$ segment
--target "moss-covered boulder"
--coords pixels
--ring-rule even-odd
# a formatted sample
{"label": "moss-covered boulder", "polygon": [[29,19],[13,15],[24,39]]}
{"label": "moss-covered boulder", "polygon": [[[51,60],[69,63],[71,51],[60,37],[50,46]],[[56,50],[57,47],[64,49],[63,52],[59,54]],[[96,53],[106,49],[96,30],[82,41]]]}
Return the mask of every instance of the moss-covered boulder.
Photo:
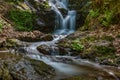
{"label": "moss-covered boulder", "polygon": [[43,62],[36,60],[28,58],[29,57],[23,58],[22,56],[9,53],[0,53],[0,65],[1,63],[0,68],[0,79],[3,80],[22,80],[20,79],[24,80],[28,80],[32,79],[37,80],[41,79],[42,80],[51,80],[55,74],[54,71],[55,70],[51,67],[47,65]]}

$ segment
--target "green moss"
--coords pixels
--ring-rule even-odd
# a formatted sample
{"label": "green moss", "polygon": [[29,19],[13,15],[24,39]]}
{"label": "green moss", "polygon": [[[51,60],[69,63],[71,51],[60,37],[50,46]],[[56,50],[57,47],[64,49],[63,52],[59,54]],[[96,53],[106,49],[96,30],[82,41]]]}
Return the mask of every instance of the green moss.
{"label": "green moss", "polygon": [[92,42],[98,39],[94,36],[89,36],[83,39],[84,40],[88,42]]}
{"label": "green moss", "polygon": [[112,41],[115,39],[111,36],[103,36],[101,39],[103,40]]}
{"label": "green moss", "polygon": [[31,31],[34,27],[34,21],[36,20],[36,16],[33,14],[27,11],[15,10],[11,10],[7,15],[12,22],[14,22],[15,25],[15,29],[21,31]]}
{"label": "green moss", "polygon": [[75,40],[73,40],[71,44],[72,49],[78,51],[82,51],[84,49],[84,45],[82,45],[80,41],[77,39]]}
{"label": "green moss", "polygon": [[0,21],[0,32],[1,32],[3,27],[3,23],[1,19]]}
{"label": "green moss", "polygon": [[118,24],[119,23],[120,11],[120,7],[119,9],[120,3],[119,5],[120,1],[120,0],[92,0],[91,8],[89,12],[85,21],[85,23],[83,27],[82,26],[82,30],[94,29],[98,26],[103,26],[101,27],[109,28],[110,26],[110,25],[114,24]]}
{"label": "green moss", "polygon": [[24,0],[5,0],[5,1],[10,3],[11,2],[16,3],[20,2],[24,2]]}
{"label": "green moss", "polygon": [[120,34],[116,36],[118,37],[119,38],[120,38]]}
{"label": "green moss", "polygon": [[46,9],[50,8],[49,3],[48,5],[48,1],[42,1],[39,3],[33,0],[29,0],[29,3],[33,5],[32,6],[35,8],[38,8],[38,6],[43,13]]}
{"label": "green moss", "polygon": [[90,10],[89,15],[90,17],[95,18],[99,16],[100,15],[99,10],[99,9],[95,10]]}
{"label": "green moss", "polygon": [[95,48],[96,52],[104,55],[106,54],[109,55],[112,53],[112,54],[115,53],[115,49],[112,47],[100,46],[96,46]]}
{"label": "green moss", "polygon": [[111,24],[112,24],[113,15],[114,11],[108,10],[108,9],[104,11],[103,17],[100,17],[99,20],[102,25],[107,27]]}
{"label": "green moss", "polygon": [[[34,68],[34,70],[38,73],[40,74],[38,75],[44,76],[48,76],[48,74],[54,75],[54,71],[52,67],[48,65],[41,61],[33,59],[27,58],[26,59],[30,61],[30,63]],[[53,71],[53,73],[50,73],[50,71]]]}

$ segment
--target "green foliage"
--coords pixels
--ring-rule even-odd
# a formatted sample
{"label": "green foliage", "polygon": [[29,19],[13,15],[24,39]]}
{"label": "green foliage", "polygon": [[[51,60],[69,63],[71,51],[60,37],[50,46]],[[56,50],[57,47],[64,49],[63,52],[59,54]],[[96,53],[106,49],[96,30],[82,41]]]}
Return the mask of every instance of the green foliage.
{"label": "green foliage", "polygon": [[71,45],[72,49],[77,51],[81,51],[85,48],[84,47],[78,39],[77,39],[73,41],[72,41]]}
{"label": "green foliage", "polygon": [[119,9],[120,4],[120,0],[91,0],[92,2],[89,12],[86,18],[84,26],[80,29],[83,30],[92,30],[97,28],[98,27],[102,26],[106,28],[108,28],[111,26],[109,25],[115,24],[119,24],[120,20],[119,18],[120,16],[120,7]]}
{"label": "green foliage", "polygon": [[91,10],[89,11],[89,15],[90,17],[95,18],[99,16],[100,15],[99,10],[99,9],[95,10]]}
{"label": "green foliage", "polygon": [[113,41],[115,39],[111,36],[103,36],[101,39],[109,41]]}
{"label": "green foliage", "polygon": [[96,48],[95,48],[97,52],[98,53],[102,54],[106,54],[115,53],[115,49],[112,47],[100,46],[96,46]]}
{"label": "green foliage", "polygon": [[104,15],[102,18],[101,17],[99,21],[103,24],[101,25],[108,26],[112,23],[113,15],[114,12],[109,10],[105,10]]}
{"label": "green foliage", "polygon": [[45,9],[46,11],[46,9],[50,8],[49,3],[48,5],[48,1],[42,1],[39,3],[34,0],[29,0],[29,2],[34,8],[38,8],[38,6],[43,13]]}
{"label": "green foliage", "polygon": [[40,6],[43,7],[40,9],[45,9],[50,8],[50,7],[47,1],[43,3],[42,2]]}
{"label": "green foliage", "polygon": [[1,19],[0,22],[0,33],[2,31],[3,23]]}
{"label": "green foliage", "polygon": [[97,38],[93,36],[89,36],[85,38],[86,42],[92,42],[96,40],[97,40]]}
{"label": "green foliage", "polygon": [[4,0],[7,2],[14,2],[12,3],[24,2],[24,0]]}
{"label": "green foliage", "polygon": [[15,10],[11,10],[8,14],[9,19],[14,22],[15,26],[16,29],[20,31],[28,31],[32,30],[34,26],[34,22],[36,18],[37,17],[33,14],[27,11]]}

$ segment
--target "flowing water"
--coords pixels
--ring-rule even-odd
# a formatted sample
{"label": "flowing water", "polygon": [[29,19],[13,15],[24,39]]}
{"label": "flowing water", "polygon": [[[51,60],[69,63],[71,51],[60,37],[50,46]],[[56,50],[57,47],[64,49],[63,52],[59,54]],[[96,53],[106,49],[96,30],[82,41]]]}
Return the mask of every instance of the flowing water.
{"label": "flowing water", "polygon": [[[66,55],[67,56],[60,56],[58,51],[55,49],[56,45],[56,44],[59,40],[64,38],[69,34],[75,31],[76,15],[76,11],[74,10],[69,10],[68,7],[68,0],[49,0],[49,4],[54,11],[55,11],[56,15],[56,23],[54,32],[54,36],[55,36],[54,40],[50,41],[37,42],[33,43],[28,47],[25,48],[28,54],[26,55],[34,59],[36,59],[42,61],[51,66],[55,69],[57,76],[56,74],[55,80],[58,80],[74,76],[79,75],[79,76],[84,74],[88,75],[89,74],[93,74],[97,75],[98,78],[94,80],[120,80],[115,76],[114,72],[108,70],[99,65],[100,64],[90,62],[86,60],[83,60],[79,58]],[[51,55],[45,55],[39,52],[36,48],[41,45],[46,45],[50,47],[51,47]],[[61,9],[63,9],[67,11],[67,15],[63,16],[63,15],[60,10]],[[110,76],[110,78],[108,79],[105,77],[103,76],[105,75]],[[102,74],[104,75],[101,75]]]}
{"label": "flowing water", "polygon": [[[69,34],[75,31],[76,16],[76,11],[74,10],[69,10],[68,7],[68,0],[49,0],[49,4],[55,12],[56,14],[56,18],[55,22],[56,22],[55,28],[55,32],[53,33],[58,34]],[[64,16],[64,13],[63,15],[59,9],[64,9],[67,13],[68,14]]]}
{"label": "flowing water", "polygon": [[[60,36],[54,37],[56,38],[52,41],[42,42],[38,42],[34,43],[28,47],[26,49],[28,54],[27,55],[27,56],[32,58],[33,59],[39,60],[42,61],[51,66],[55,69],[56,73],[56,76],[54,80],[60,80],[65,78],[74,77],[72,76],[76,76],[80,75],[79,76],[91,74],[93,74],[98,78],[94,80],[118,80],[119,80],[116,76],[113,71],[105,69],[105,68],[96,63],[91,62],[87,60],[84,60],[79,58],[66,55],[67,56],[60,56],[58,52],[54,50],[54,48],[56,45],[55,43],[59,40],[65,37],[66,36],[62,36],[62,34],[60,38]],[[51,55],[45,55],[39,52],[36,48],[41,45],[45,45],[50,46],[53,51],[52,50]],[[100,76],[100,79],[99,78]]]}

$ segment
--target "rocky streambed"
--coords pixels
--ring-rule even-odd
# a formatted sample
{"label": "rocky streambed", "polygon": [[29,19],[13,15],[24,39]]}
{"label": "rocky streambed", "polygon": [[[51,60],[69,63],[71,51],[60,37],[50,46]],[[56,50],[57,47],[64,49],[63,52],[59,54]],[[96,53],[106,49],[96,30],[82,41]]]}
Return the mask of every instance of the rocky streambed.
{"label": "rocky streambed", "polygon": [[[71,34],[71,35],[65,38],[63,37],[66,37],[62,35],[56,36],[55,37],[52,41],[48,41],[32,42],[23,42],[16,39],[11,39],[8,41],[12,46],[7,47],[3,49],[2,47],[1,50],[0,55],[1,62],[0,60],[1,68],[0,66],[1,73],[0,71],[1,79],[6,80],[29,80],[31,79],[36,80],[79,80],[85,80],[87,79],[94,80],[98,79],[96,80],[102,79],[102,80],[106,79],[111,80],[119,80],[120,76],[120,71],[119,66],[118,64],[114,65],[118,67],[104,66],[107,64],[101,65],[99,65],[99,62],[96,63],[88,61],[87,59],[91,60],[91,61],[95,59],[94,56],[92,59],[88,57],[88,58],[83,57],[78,53],[82,53],[82,51],[80,51],[80,52],[73,49],[70,45],[67,48],[65,45],[68,44],[69,40],[71,41],[73,41],[69,39],[70,36],[74,34]],[[68,39],[67,42],[65,42],[67,38]],[[63,46],[63,42],[64,42],[64,46]],[[105,44],[108,45],[110,44]]]}

